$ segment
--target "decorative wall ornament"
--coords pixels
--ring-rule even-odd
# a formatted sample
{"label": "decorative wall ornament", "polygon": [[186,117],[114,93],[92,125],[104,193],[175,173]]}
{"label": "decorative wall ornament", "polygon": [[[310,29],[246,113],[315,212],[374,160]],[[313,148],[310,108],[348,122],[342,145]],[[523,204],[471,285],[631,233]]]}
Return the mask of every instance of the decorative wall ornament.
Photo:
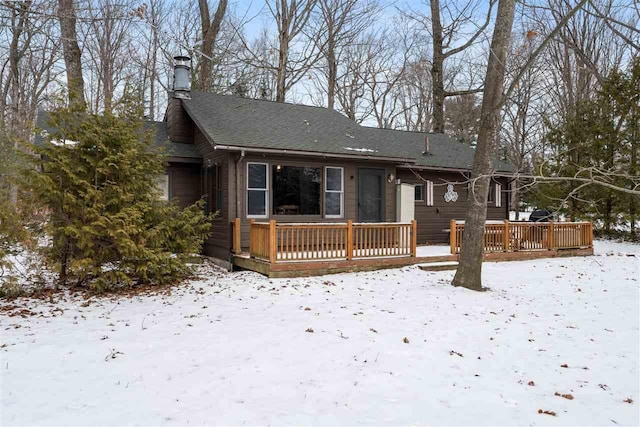
{"label": "decorative wall ornament", "polygon": [[458,193],[454,191],[454,185],[452,184],[448,184],[447,187],[447,191],[444,195],[445,202],[456,202],[458,198]]}

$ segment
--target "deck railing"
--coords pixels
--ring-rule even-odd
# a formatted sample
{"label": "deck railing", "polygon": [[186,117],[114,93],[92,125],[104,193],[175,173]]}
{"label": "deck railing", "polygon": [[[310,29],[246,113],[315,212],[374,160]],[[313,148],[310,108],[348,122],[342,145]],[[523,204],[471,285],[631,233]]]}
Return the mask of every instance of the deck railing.
{"label": "deck railing", "polygon": [[[417,229],[416,221],[409,223],[354,223],[350,221],[343,223],[279,223],[272,220],[268,222],[250,221],[249,253],[251,257],[268,260],[273,262],[330,260],[345,260],[380,257],[416,257]],[[240,220],[235,220],[234,225],[234,250],[237,254],[240,243]]]}
{"label": "deck railing", "polygon": [[[592,222],[553,222],[541,223],[504,221],[503,223],[485,223],[484,246],[484,252],[508,252],[587,248],[593,245]],[[463,236],[464,224],[451,219],[450,230],[450,247],[452,255],[460,252]]]}

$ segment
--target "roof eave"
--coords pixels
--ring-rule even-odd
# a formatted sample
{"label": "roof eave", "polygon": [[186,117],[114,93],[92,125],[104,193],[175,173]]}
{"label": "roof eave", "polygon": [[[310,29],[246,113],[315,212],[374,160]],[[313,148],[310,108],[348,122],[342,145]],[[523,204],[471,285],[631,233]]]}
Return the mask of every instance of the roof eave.
{"label": "roof eave", "polygon": [[[471,171],[471,168],[454,168],[434,166],[430,166],[414,164],[403,164],[396,167],[403,169],[433,170],[434,171],[456,172],[461,173],[467,173]],[[504,176],[508,177],[513,175],[513,172],[501,171],[495,171],[493,175]]]}
{"label": "roof eave", "polygon": [[214,144],[214,149],[217,150],[253,152],[277,154],[308,156],[330,158],[342,158],[349,159],[372,160],[397,163],[411,163],[416,161],[410,158],[401,158],[382,156],[363,155],[320,152],[298,150],[280,149],[253,147],[249,147]]}

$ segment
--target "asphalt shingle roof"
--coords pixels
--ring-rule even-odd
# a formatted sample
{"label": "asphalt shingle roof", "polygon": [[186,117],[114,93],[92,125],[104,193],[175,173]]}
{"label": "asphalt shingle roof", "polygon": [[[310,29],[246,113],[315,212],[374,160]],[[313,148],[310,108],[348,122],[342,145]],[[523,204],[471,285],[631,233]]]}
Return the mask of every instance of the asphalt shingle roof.
{"label": "asphalt shingle roof", "polygon": [[[191,99],[183,100],[183,105],[198,127],[217,145],[250,148],[263,148],[345,155],[354,155],[369,158],[377,157],[394,158],[401,162],[405,159],[412,159],[418,166],[449,169],[471,169],[475,149],[446,135],[382,129],[361,126],[339,113],[326,108],[243,98],[235,96],[196,92],[191,92]],[[506,172],[511,170],[507,163],[495,162],[496,170]],[[427,135],[430,143],[430,155],[423,155]]]}

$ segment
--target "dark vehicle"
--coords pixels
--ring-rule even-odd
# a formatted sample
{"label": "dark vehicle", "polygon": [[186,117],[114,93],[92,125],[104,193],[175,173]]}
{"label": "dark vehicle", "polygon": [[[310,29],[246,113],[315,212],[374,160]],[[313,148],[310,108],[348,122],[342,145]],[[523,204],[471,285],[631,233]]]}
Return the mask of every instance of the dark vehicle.
{"label": "dark vehicle", "polygon": [[552,220],[553,220],[553,215],[551,211],[544,209],[536,209],[530,214],[529,221],[534,222],[548,222]]}

